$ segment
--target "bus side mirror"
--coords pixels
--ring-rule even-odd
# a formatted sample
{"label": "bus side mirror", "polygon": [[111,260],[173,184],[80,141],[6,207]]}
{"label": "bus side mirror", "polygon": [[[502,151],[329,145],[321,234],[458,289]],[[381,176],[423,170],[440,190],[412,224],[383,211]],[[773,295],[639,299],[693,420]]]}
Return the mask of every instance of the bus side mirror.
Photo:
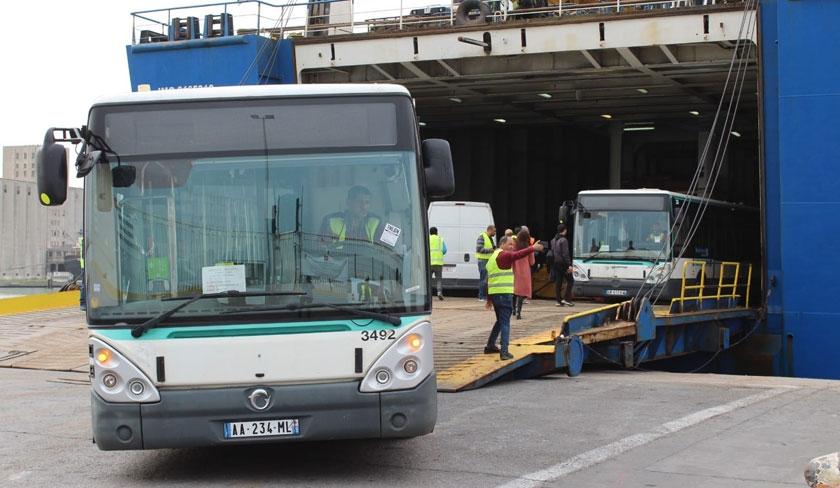
{"label": "bus side mirror", "polygon": [[428,196],[432,198],[443,198],[451,196],[455,191],[455,183],[453,165],[450,146],[446,140],[440,139],[427,139],[422,142],[422,150],[426,184],[426,191]]}
{"label": "bus side mirror", "polygon": [[570,208],[564,203],[558,208],[558,223],[568,224],[570,213]]}
{"label": "bus side mirror", "polygon": [[37,172],[37,184],[39,199],[43,206],[57,206],[63,204],[66,200],[68,184],[67,153],[65,147],[55,141],[53,128],[49,128],[45,136],[43,145],[37,156],[36,166]]}

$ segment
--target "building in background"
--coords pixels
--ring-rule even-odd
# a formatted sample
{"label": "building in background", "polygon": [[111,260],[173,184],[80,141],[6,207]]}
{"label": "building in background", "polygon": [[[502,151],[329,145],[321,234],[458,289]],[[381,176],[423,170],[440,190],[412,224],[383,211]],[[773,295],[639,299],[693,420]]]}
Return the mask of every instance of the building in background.
{"label": "building in background", "polygon": [[25,145],[21,146],[3,146],[3,178],[23,181],[36,182],[36,172],[35,165],[37,152],[41,146],[38,145]]}
{"label": "building in background", "polygon": [[78,261],[79,251],[78,239],[83,220],[83,189],[69,187],[66,204],[55,207],[44,207],[38,202],[35,161],[39,145],[22,146],[8,146],[3,148],[3,176],[0,180],[0,285],[22,285],[43,286],[51,282],[59,284],[78,273],[79,265]]}
{"label": "building in background", "polygon": [[[309,0],[307,20],[307,28],[306,35],[310,37],[327,36],[345,34],[351,34],[352,30],[353,0],[340,0],[327,3],[317,0]],[[321,26],[331,26],[327,28]]]}

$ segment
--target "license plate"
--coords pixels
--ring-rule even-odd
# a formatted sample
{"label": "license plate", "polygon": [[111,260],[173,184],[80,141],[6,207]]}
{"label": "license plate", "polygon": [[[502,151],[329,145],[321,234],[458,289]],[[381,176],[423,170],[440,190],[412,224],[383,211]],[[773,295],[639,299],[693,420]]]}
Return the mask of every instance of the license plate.
{"label": "license plate", "polygon": [[280,419],[276,420],[244,421],[242,422],[228,422],[224,424],[224,436],[226,439],[255,437],[280,436],[295,436],[300,434],[299,423],[299,419]]}
{"label": "license plate", "polygon": [[627,296],[628,292],[627,290],[613,289],[607,289],[609,290],[605,290],[605,294],[609,296]]}

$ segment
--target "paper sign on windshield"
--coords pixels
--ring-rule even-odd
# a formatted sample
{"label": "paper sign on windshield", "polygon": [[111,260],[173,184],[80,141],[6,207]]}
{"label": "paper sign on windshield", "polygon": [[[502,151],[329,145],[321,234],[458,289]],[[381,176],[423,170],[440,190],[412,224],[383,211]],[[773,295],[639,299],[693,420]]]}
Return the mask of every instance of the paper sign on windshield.
{"label": "paper sign on windshield", "polygon": [[379,240],[391,246],[395,246],[398,239],[401,233],[401,229],[395,226],[386,223],[381,236]]}
{"label": "paper sign on windshield", "polygon": [[220,293],[233,290],[241,292],[246,292],[245,265],[225,265],[223,266],[210,266],[202,267],[202,293]]}

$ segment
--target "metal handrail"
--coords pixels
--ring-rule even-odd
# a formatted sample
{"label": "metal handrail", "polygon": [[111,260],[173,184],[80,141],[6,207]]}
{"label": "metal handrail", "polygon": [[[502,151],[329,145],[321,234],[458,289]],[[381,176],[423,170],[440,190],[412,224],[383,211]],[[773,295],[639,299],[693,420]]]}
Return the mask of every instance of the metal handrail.
{"label": "metal handrail", "polygon": [[[720,274],[716,298],[734,298],[737,290],[739,273],[740,273],[740,262],[720,262]],[[726,269],[734,267],[735,271],[733,281],[731,284],[724,284],[724,280]],[[731,289],[731,294],[727,295],[722,295],[723,289]]]}
{"label": "metal handrail", "polygon": [[[719,302],[723,299],[736,300],[742,297],[738,292],[738,288],[745,288],[744,299],[744,308],[749,308],[751,289],[753,264],[727,261],[719,264],[719,277],[717,285],[706,286],[705,280],[706,262],[698,260],[688,260],[684,262],[681,283],[680,297],[671,298],[671,309],[675,303],[680,302],[680,313],[684,312],[684,305],[686,301],[697,301],[698,307],[702,305],[704,299],[714,299]],[[687,270],[689,265],[700,265],[700,284],[687,285]],[[746,283],[740,283],[742,265],[747,267],[747,276]],[[731,283],[725,282],[727,269],[734,269],[734,275]],[[698,290],[697,295],[686,296],[686,291]],[[714,294],[704,294],[707,288],[717,289]]]}
{"label": "metal handrail", "polygon": [[[253,0],[240,0],[236,1],[218,1],[175,7],[141,10],[132,12],[132,42],[136,44],[136,33],[139,23],[150,23],[165,29],[170,23],[173,13],[191,9],[218,8],[228,14],[229,7],[245,5],[255,5],[256,15],[256,30],[252,25],[243,32],[276,34],[276,30],[262,24],[263,14],[268,8],[282,11],[281,18],[291,11],[290,18],[295,18],[294,28],[286,28],[286,32],[303,32],[305,36],[309,30],[328,31],[333,28],[342,29],[346,34],[349,25],[349,33],[360,32],[369,32],[377,28],[389,28],[397,30],[404,30],[425,25],[455,25],[455,10],[457,6],[453,0],[449,1],[450,11],[448,15],[433,16],[421,18],[406,14],[402,0],[397,7],[385,9],[378,7],[366,12],[361,12],[350,3],[350,21],[309,25],[309,21],[299,22],[314,17],[307,13],[297,14],[294,10],[325,4],[330,4],[347,0],[316,0],[311,2],[304,0],[296,0],[285,4],[275,1]],[[574,15],[619,14],[630,9],[636,10],[673,9],[690,6],[686,0],[618,0],[602,1],[596,4],[580,4],[567,0],[560,0],[553,6],[539,8],[508,10],[504,5],[500,10],[492,12],[488,18],[496,22],[505,22],[509,20],[518,20],[535,15],[560,17]],[[364,15],[387,14],[398,9],[400,13],[396,16],[377,18],[356,19]],[[712,6],[718,4],[717,0],[705,0],[704,5]],[[154,18],[154,14],[166,14],[166,24],[161,19]]]}
{"label": "metal handrail", "polygon": [[[681,286],[680,299],[681,313],[684,309],[685,298],[698,300],[698,303],[702,303],[704,297],[706,261],[690,260],[686,260],[683,265]],[[701,266],[700,279],[700,285],[686,285],[686,273],[689,265],[699,265]],[[685,292],[688,290],[694,290],[698,290],[698,295],[695,297],[686,297]]]}
{"label": "metal handrail", "polygon": [[625,302],[618,303],[607,305],[593,309],[587,310],[573,314],[568,315],[563,318],[563,322],[564,324],[574,319],[589,315],[606,311],[619,308],[625,306]]}

